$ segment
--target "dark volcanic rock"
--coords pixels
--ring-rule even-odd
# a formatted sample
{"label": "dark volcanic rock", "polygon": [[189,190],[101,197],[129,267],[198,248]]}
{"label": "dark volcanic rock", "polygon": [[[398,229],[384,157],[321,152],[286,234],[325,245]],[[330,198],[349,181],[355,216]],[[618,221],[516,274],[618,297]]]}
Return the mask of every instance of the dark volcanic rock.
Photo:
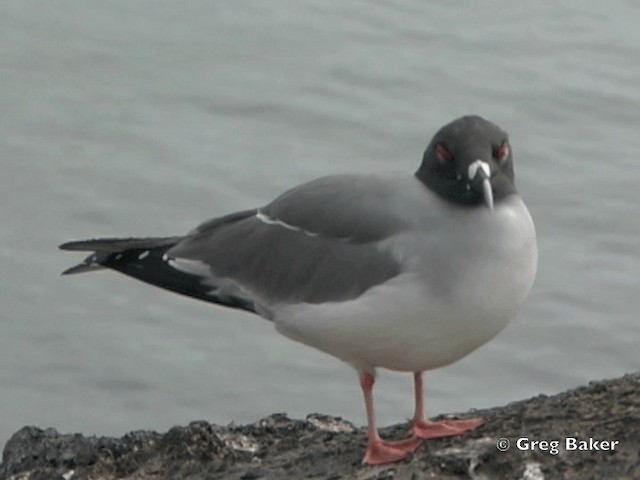
{"label": "dark volcanic rock", "polygon": [[[88,437],[77,434],[60,434],[56,430],[25,427],[13,435],[4,448],[0,479],[26,480],[57,479],[73,480],[94,479],[288,479],[292,478],[373,480],[378,479],[468,478],[477,479],[509,478],[533,480],[550,479],[640,479],[640,373],[614,380],[599,382],[551,397],[541,396],[504,406],[460,416],[482,416],[487,421],[485,425],[465,436],[426,441],[410,460],[382,467],[363,466],[361,460],[365,446],[365,432],[340,419],[321,415],[310,415],[304,420],[292,420],[281,414],[276,414],[250,425],[221,427],[202,421],[174,428],[163,434],[142,431],[130,433],[119,439]],[[590,438],[618,442],[613,450],[580,450]],[[390,438],[401,438],[406,435],[407,425],[398,425],[381,430],[383,435]],[[510,448],[504,453],[495,446],[500,438],[510,441]],[[566,437],[576,438],[576,450],[566,450]],[[533,440],[558,443],[556,452],[553,443],[530,446]]]}

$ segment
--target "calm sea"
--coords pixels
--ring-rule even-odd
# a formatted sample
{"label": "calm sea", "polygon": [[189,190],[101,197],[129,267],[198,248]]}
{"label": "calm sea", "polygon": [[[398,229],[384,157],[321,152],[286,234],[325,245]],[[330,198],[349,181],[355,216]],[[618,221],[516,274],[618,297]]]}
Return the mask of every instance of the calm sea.
{"label": "calm sea", "polygon": [[[62,241],[98,236],[182,234],[207,218],[263,204],[287,188],[320,175],[345,172],[414,171],[433,132],[463,113],[479,113],[510,131],[520,189],[537,223],[540,253],[539,276],[520,318],[496,339],[461,362],[426,376],[428,411],[432,414],[498,405],[542,393],[554,393],[586,382],[640,370],[640,220],[638,197],[640,137],[640,3],[635,1],[583,2],[578,0],[525,2],[371,1],[185,2],[0,0],[0,303],[0,444],[25,423],[88,434],[117,435],[139,428],[162,430],[200,418],[219,423],[253,421],[276,411],[298,417],[317,411],[364,423],[363,407],[355,373],[337,360],[287,340],[260,318],[178,297],[108,272],[61,278],[59,272],[82,258],[57,251]],[[409,375],[382,373],[375,394],[380,424],[404,421],[412,412],[412,389]]]}

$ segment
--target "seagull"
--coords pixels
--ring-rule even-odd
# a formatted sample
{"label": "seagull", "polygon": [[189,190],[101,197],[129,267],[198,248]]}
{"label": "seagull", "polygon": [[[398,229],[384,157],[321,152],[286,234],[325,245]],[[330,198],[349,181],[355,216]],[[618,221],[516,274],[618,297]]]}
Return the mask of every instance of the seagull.
{"label": "seagull", "polygon": [[[482,418],[432,421],[425,417],[423,394],[423,372],[453,363],[492,339],[515,317],[532,288],[537,268],[537,249],[534,223],[515,186],[512,150],[506,133],[494,123],[471,114],[455,120],[439,129],[428,145],[416,174],[385,175],[374,173],[322,177],[287,191],[265,206],[226,215],[205,222],[183,236],[155,238],[110,238],[67,242],[59,247],[64,250],[93,252],[82,263],[62,273],[69,274],[107,268],[170,291],[212,303],[256,314],[271,322],[281,334],[339,358],[356,368],[364,398],[367,422],[367,444],[363,462],[372,465],[397,462],[412,455],[424,439],[460,435],[483,424]],[[413,373],[415,407],[408,438],[398,441],[382,440],[377,430],[374,411],[373,391],[377,368]]]}

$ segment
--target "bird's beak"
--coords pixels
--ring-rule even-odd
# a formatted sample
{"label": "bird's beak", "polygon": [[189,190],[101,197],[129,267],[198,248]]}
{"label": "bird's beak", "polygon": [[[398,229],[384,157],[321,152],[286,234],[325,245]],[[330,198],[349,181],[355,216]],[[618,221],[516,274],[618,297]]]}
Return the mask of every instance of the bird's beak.
{"label": "bird's beak", "polygon": [[469,186],[478,193],[482,194],[485,202],[488,207],[493,211],[493,194],[490,180],[491,176],[491,171],[488,163],[478,159],[469,165],[468,172]]}

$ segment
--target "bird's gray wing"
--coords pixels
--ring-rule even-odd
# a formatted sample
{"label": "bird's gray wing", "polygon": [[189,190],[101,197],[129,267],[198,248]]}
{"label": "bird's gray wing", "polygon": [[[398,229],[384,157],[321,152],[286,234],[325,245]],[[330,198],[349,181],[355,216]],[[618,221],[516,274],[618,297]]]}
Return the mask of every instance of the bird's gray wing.
{"label": "bird's gray wing", "polygon": [[323,178],[303,185],[287,192],[268,205],[249,214],[223,217],[202,224],[166,253],[168,259],[177,268],[200,273],[203,282],[210,283],[213,292],[223,288],[238,289],[266,308],[277,303],[317,303],[348,300],[400,273],[401,267],[397,259],[380,247],[380,242],[406,229],[407,225],[400,214],[389,207],[392,190],[383,180],[376,177],[342,176]]}

